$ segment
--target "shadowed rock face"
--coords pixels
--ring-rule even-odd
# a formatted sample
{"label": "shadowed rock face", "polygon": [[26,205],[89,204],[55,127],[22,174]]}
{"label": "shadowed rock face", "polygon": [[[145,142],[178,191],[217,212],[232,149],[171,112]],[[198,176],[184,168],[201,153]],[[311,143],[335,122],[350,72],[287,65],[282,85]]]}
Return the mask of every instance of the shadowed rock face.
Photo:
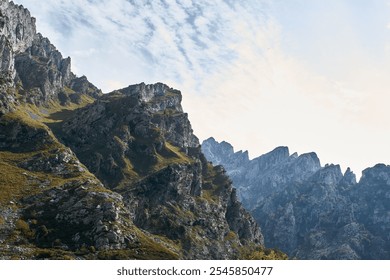
{"label": "shadowed rock face", "polygon": [[389,206],[390,194],[390,167],[385,165],[377,165],[364,171],[361,180],[357,184],[355,174],[348,168],[343,175],[339,165],[327,165],[321,168],[320,161],[314,152],[298,156],[297,154],[289,155],[287,147],[279,147],[269,153],[252,160],[243,157],[242,151],[234,153],[232,146],[225,142],[219,143],[211,138],[202,143],[202,149],[206,157],[215,164],[222,164],[226,169],[234,184],[245,207],[250,211],[262,228],[266,246],[276,247],[300,259],[390,259],[390,238],[388,234],[390,214]]}
{"label": "shadowed rock face", "polygon": [[161,83],[133,85],[105,95],[85,77],[76,77],[71,71],[70,58],[64,58],[49,40],[35,31],[35,21],[26,9],[7,1],[1,1],[0,7],[0,175],[0,259],[20,258],[25,259],[226,259],[250,258],[271,259],[287,257],[282,253],[264,249],[263,237],[257,224],[237,199],[235,191],[223,168],[215,167],[208,163],[201,152],[199,142],[181,105],[181,92]]}
{"label": "shadowed rock face", "polygon": [[19,78],[25,89],[29,90],[36,89],[41,92],[41,96],[45,97],[41,101],[46,102],[61,91],[70,81],[73,76],[70,70],[70,58],[63,59],[62,56],[49,41],[47,38],[43,38],[39,33],[34,39],[31,46],[24,52],[16,55],[15,62],[15,68]]}
{"label": "shadowed rock face", "polygon": [[[152,85],[138,84],[116,91],[105,96],[78,112],[74,117],[67,120],[57,132],[62,141],[74,151],[80,159],[107,187],[123,195],[125,204],[136,226],[153,234],[165,236],[182,244],[184,258],[214,258],[219,259],[234,258],[239,253],[233,244],[262,244],[263,239],[259,229],[253,219],[246,213],[237,199],[230,182],[222,170],[213,168],[207,164],[200,150],[198,139],[193,135],[191,125],[181,107],[181,92],[159,83]],[[227,235],[233,237],[226,243]]]}

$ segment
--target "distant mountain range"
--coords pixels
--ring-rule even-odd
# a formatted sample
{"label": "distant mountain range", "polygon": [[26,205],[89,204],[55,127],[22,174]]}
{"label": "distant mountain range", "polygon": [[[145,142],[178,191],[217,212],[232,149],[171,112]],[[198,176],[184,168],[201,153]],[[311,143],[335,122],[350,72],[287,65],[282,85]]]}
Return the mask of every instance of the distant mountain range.
{"label": "distant mountain range", "polygon": [[224,166],[245,208],[249,210],[260,225],[264,236],[266,247],[276,247],[288,253],[290,257],[301,259],[390,259],[390,166],[379,164],[371,168],[364,170],[360,181],[356,182],[356,175],[348,168],[343,175],[339,165],[332,165],[321,166],[320,161],[315,153],[310,153],[299,155],[295,153],[290,155],[288,147],[279,147],[268,153],[249,161],[247,152],[240,151],[235,153],[232,145],[224,141],[220,143],[213,138],[209,138],[202,143],[202,150],[207,159],[213,163]]}

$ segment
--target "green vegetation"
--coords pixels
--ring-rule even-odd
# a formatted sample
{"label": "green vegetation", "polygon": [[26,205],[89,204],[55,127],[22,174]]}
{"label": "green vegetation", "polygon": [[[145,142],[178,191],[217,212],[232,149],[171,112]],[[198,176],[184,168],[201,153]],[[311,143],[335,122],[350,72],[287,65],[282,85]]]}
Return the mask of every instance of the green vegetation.
{"label": "green vegetation", "polygon": [[88,95],[84,94],[80,94],[80,101],[78,104],[74,103],[70,103],[66,105],[62,105],[55,101],[51,101],[47,106],[43,107],[48,110],[49,116],[46,117],[49,122],[51,118],[52,120],[52,115],[58,113],[62,111],[74,111],[78,109],[82,108],[94,102],[95,100],[94,98]]}
{"label": "green vegetation", "polygon": [[241,255],[240,259],[247,260],[287,260],[288,256],[282,252],[277,249],[270,249],[258,246],[245,246],[239,251],[241,251]]}
{"label": "green vegetation", "polygon": [[139,229],[134,226],[133,225],[130,229],[132,233],[136,235],[138,242],[129,245],[129,248],[125,249],[117,250],[107,250],[97,251],[97,258],[105,260],[123,260],[130,259],[153,260],[176,260],[180,258],[181,247],[169,239],[163,236],[149,234],[145,233]]}
{"label": "green vegetation", "polygon": [[73,253],[68,251],[57,249],[39,248],[35,248],[31,254],[31,259],[44,260],[71,260],[75,259],[75,257]]}
{"label": "green vegetation", "polygon": [[2,247],[0,244],[0,250],[2,253],[2,257],[6,257],[12,260],[30,259],[45,260],[72,260],[76,258],[76,257],[72,252],[59,249],[45,248],[39,248],[34,246],[28,245],[16,245],[21,249],[22,249],[24,253],[22,255],[18,252],[13,251],[10,247]]}
{"label": "green vegetation", "polygon": [[67,94],[73,94],[76,92],[74,90],[66,86],[63,88],[63,91]]}
{"label": "green vegetation", "polygon": [[146,260],[177,260],[178,256],[169,251],[162,247],[161,248],[151,247],[145,247],[141,246],[140,248],[134,249],[118,250],[114,250],[98,251],[97,258],[101,260],[129,260],[133,259]]}
{"label": "green vegetation", "polygon": [[[0,205],[8,205],[12,201],[21,197],[29,193],[28,187],[23,187],[27,185],[27,181],[26,176],[22,175],[23,171],[19,168],[13,166],[0,161],[0,174],[2,174],[2,177],[0,181]],[[2,153],[0,153],[0,159],[2,159]]]}
{"label": "green vegetation", "polygon": [[225,237],[225,241],[228,241],[237,240],[237,236],[235,232],[233,231],[229,231],[229,232]]}
{"label": "green vegetation", "polygon": [[20,231],[25,238],[30,239],[35,237],[35,233],[32,229],[31,231],[29,224],[23,220],[19,219],[20,220],[17,220],[15,224],[15,228]]}
{"label": "green vegetation", "polygon": [[179,148],[173,145],[168,142],[164,142],[164,147],[160,153],[157,153],[157,163],[152,167],[153,171],[157,171],[162,169],[169,165],[176,164],[189,164],[193,162],[193,160],[187,156],[184,152],[181,152]]}
{"label": "green vegetation", "polygon": [[[65,105],[62,105],[56,101],[49,101],[47,105],[37,106],[33,104],[26,103],[19,106],[17,111],[7,114],[6,118],[14,118],[21,119],[27,124],[40,127],[44,126],[44,123],[49,124],[53,123],[60,122],[74,115],[77,111],[77,109],[82,108],[94,102],[95,99],[85,94],[80,94],[80,101],[78,104],[74,103],[70,103]],[[74,93],[74,91],[69,88],[64,89],[70,93]],[[19,96],[16,90],[15,96]],[[34,118],[30,117],[34,115]]]}
{"label": "green vegetation", "polygon": [[207,201],[209,203],[218,203],[219,198],[215,196],[213,190],[205,189],[203,189],[200,197],[197,198],[199,199],[203,199]]}
{"label": "green vegetation", "polygon": [[[0,204],[6,205],[13,201],[15,202],[21,199],[21,198],[37,194],[47,189],[62,185],[73,180],[83,180],[96,178],[92,174],[87,171],[81,173],[74,177],[65,178],[62,176],[57,176],[51,173],[29,171],[18,166],[18,164],[35,156],[45,154],[50,155],[51,150],[40,151],[27,153],[22,153],[0,152],[0,174],[2,174],[0,182]],[[107,190],[104,187],[98,187],[105,190]],[[68,168],[73,168],[73,166],[69,166]]]}
{"label": "green vegetation", "polygon": [[231,185],[230,179],[223,173],[219,169],[218,171],[219,167],[215,167],[211,164],[207,162],[207,168],[204,168],[203,173],[203,186],[201,198],[204,199],[210,203],[218,203],[220,195],[225,192],[227,188]]}
{"label": "green vegetation", "polygon": [[1,123],[8,124],[8,123],[17,122],[21,122],[21,123],[34,128],[48,129],[42,123],[31,118],[31,117],[26,110],[21,109],[16,111],[7,114],[1,118]]}
{"label": "green vegetation", "polygon": [[[119,184],[118,189],[119,189],[125,185],[127,185],[126,186],[131,183],[134,182],[138,181],[140,177],[139,178],[139,174],[134,170],[134,167],[128,158],[124,158],[125,165],[123,169],[122,170],[124,174],[124,176],[128,181],[123,180],[122,183]],[[122,185],[123,183],[124,185]]]}
{"label": "green vegetation", "polygon": [[[162,149],[158,152],[154,148],[152,154],[137,153],[136,149],[129,155],[119,158],[121,159],[116,162],[122,164],[122,170],[123,175],[122,181],[118,183],[116,189],[119,190],[127,186],[131,183],[138,182],[152,173],[157,172],[171,165],[178,164],[189,164],[193,163],[193,159],[189,157],[177,147],[168,142],[164,141]],[[139,143],[138,137],[133,145],[145,147],[150,145],[153,148],[153,141],[151,140],[150,144],[145,144]],[[116,136],[114,136],[115,141],[120,145],[126,145]],[[105,146],[101,152],[103,154],[109,152],[105,151],[106,147]]]}
{"label": "green vegetation", "polygon": [[[79,175],[70,178],[66,178],[62,176],[57,176],[51,173],[39,172],[24,169],[20,167],[20,163],[36,158],[43,160],[56,156],[58,152],[65,148],[56,138],[48,127],[39,120],[32,119],[29,112],[43,119],[43,116],[40,109],[32,105],[25,105],[27,106],[1,117],[0,124],[4,132],[11,135],[16,124],[19,129],[21,134],[17,140],[26,142],[15,143],[10,142],[13,151],[0,151],[0,174],[2,174],[0,181],[0,204],[5,205],[16,202],[24,197],[33,195],[41,192],[47,189],[64,184],[72,179],[77,179],[96,178],[87,171],[74,173]],[[41,135],[36,139],[23,139],[24,133],[34,135]],[[72,165],[68,165],[69,170],[76,168]],[[17,143],[20,147],[16,146]]]}
{"label": "green vegetation", "polygon": [[183,219],[190,219],[190,220],[195,218],[195,214],[192,212],[188,210],[186,211],[182,209],[182,208],[177,205],[170,204],[169,207],[169,212],[175,214],[172,216],[176,217],[175,216],[179,217]]}

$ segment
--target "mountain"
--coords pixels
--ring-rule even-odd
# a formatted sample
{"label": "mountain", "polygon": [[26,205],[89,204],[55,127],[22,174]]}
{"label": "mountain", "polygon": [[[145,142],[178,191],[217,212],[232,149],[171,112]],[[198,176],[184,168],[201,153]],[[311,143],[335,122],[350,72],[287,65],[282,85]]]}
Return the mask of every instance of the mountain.
{"label": "mountain", "polygon": [[371,168],[364,170],[362,178],[357,183],[355,174],[348,168],[343,175],[339,165],[332,165],[321,166],[320,161],[315,153],[310,153],[299,155],[295,153],[290,155],[288,147],[279,147],[268,153],[259,157],[249,160],[247,152],[240,151],[235,153],[233,147],[227,142],[218,142],[213,138],[209,138],[202,143],[202,150],[208,160],[215,164],[224,166],[237,189],[237,193],[245,208],[249,210],[260,225],[264,236],[266,246],[279,248],[290,256],[300,259],[390,259],[390,179],[390,166],[379,164]]}
{"label": "mountain", "polygon": [[147,85],[142,83],[104,94],[85,77],[78,77],[71,72],[71,59],[63,57],[47,38],[36,32],[35,21],[26,8],[7,1],[0,2],[0,140],[0,247],[0,259],[238,259],[264,259],[287,258],[282,252],[264,248],[263,236],[257,224],[237,199],[236,192],[223,168],[209,164],[201,151],[198,139],[193,133],[187,115],[181,108],[182,93],[162,83]]}

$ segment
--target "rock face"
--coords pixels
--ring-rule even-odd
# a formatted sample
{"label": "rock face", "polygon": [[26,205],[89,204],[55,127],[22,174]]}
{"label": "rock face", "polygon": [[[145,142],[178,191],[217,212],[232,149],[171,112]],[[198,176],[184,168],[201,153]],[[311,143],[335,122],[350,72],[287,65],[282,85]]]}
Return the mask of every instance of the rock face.
{"label": "rock face", "polygon": [[66,85],[68,85],[72,77],[70,69],[70,58],[63,59],[62,56],[49,41],[47,38],[41,37],[43,36],[39,34],[35,36],[31,46],[26,51],[15,56],[15,68],[17,72],[17,77],[21,82],[25,90],[35,90],[37,97],[43,97],[43,100],[37,100],[35,101],[47,102],[52,97],[59,93]]}
{"label": "rock face", "polygon": [[22,6],[15,5],[12,1],[1,1],[0,5],[1,13],[1,18],[0,22],[1,34],[3,36],[8,40],[12,50],[16,53],[20,53],[24,51],[31,46],[33,40],[36,34],[35,18],[31,17],[30,12]]}
{"label": "rock face", "polygon": [[0,89],[0,206],[0,258],[45,259],[228,259],[250,258],[265,259],[285,258],[285,254],[264,248],[262,234],[257,224],[240,203],[224,169],[210,165],[201,152],[198,139],[193,133],[187,114],[183,112],[181,105],[181,92],[161,83],[150,85],[141,83],[105,95],[85,77],[76,77],[71,71],[69,58],[64,58],[48,39],[35,32],[35,21],[26,9],[7,1],[0,1],[0,67],[1,72]]}
{"label": "rock face", "polygon": [[238,252],[233,245],[242,244],[262,244],[263,238],[254,220],[246,213],[237,199],[230,182],[224,174],[224,170],[215,169],[207,164],[200,150],[198,139],[194,136],[186,114],[181,110],[181,93],[163,84],[159,83],[152,85],[139,84],[107,94],[92,104],[82,109],[73,117],[68,119],[57,131],[63,142],[73,150],[84,164],[109,188],[121,194],[136,226],[151,233],[164,236],[181,243],[184,258],[198,259],[211,258],[223,259],[236,257]]}
{"label": "rock face", "polygon": [[[250,161],[248,157],[248,152],[241,151],[234,153],[232,146],[225,142],[218,143],[215,139],[210,138],[202,143],[202,150],[208,160],[215,164],[223,165],[232,179],[237,190],[240,198],[247,209],[252,210],[261,202],[276,191],[280,191],[282,186],[290,182],[302,182],[306,180],[315,173],[321,169],[320,161],[315,153],[302,154],[299,157],[296,153],[290,156],[288,147],[279,147],[264,155]],[[261,196],[257,195],[259,191],[263,194]]]}
{"label": "rock face", "polygon": [[31,45],[36,33],[35,24],[35,18],[31,18],[29,11],[21,6],[16,6],[11,2],[5,1],[1,1],[0,6],[0,41],[1,45],[0,50],[0,54],[2,59],[0,62],[0,82],[6,83],[12,85],[16,74],[14,66],[14,58],[15,54],[24,52]]}
{"label": "rock face", "polygon": [[356,182],[356,177],[349,168],[343,175],[339,165],[328,165],[321,167],[320,162],[315,153],[311,153],[300,155],[294,154],[290,155],[287,147],[280,147],[262,156],[251,160],[247,159],[247,153],[238,152],[234,153],[232,146],[225,142],[218,143],[215,139],[211,138],[202,143],[202,149],[206,157],[215,164],[221,164],[225,167],[235,186],[244,205],[253,215],[262,228],[266,246],[276,247],[299,259],[390,259],[390,239],[388,234],[390,214],[389,207],[390,191],[389,184],[390,166],[380,165],[365,170],[359,183]]}
{"label": "rock face", "polygon": [[51,44],[49,40],[41,35],[36,33],[35,20],[23,6],[19,6],[7,1],[1,1],[0,6],[0,96],[1,112],[5,113],[11,110],[20,103],[17,101],[38,105],[47,105],[51,101],[56,101],[60,100],[61,104],[70,103],[80,103],[80,96],[75,92],[96,96],[102,92],[91,84],[87,83],[88,88],[86,90],[84,80],[84,89],[80,91],[80,78],[77,78],[71,71],[70,67],[71,63],[70,58],[63,58],[60,52]]}

